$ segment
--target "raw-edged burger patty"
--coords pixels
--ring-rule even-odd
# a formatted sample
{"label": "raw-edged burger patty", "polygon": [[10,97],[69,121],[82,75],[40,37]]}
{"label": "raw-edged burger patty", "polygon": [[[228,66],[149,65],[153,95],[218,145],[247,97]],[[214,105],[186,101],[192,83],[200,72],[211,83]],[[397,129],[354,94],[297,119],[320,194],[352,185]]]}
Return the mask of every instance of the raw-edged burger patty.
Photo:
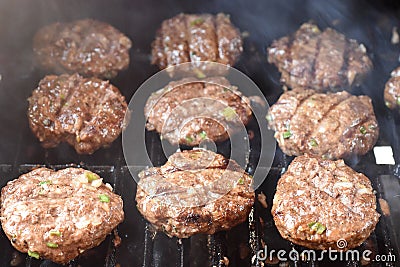
{"label": "raw-edged burger patty", "polygon": [[20,251],[36,258],[48,259],[57,263],[64,264],[75,258],[84,251],[99,245],[114,228],[124,220],[123,203],[121,197],[112,192],[112,186],[103,183],[101,178],[96,174],[80,168],[69,168],[57,171],[45,168],[39,168],[21,176],[17,179],[9,182],[1,191],[1,220],[2,228],[14,247]]}
{"label": "raw-edged burger patty", "polygon": [[391,77],[387,82],[385,86],[384,95],[385,104],[388,108],[393,109],[399,109],[400,107],[400,67],[399,67],[392,71],[391,76]]}
{"label": "raw-edged burger patty", "polygon": [[61,142],[66,142],[73,146],[78,153],[83,154],[91,154],[101,147],[110,145],[120,134],[124,127],[124,118],[127,111],[127,106],[124,96],[120,93],[118,89],[107,81],[103,81],[97,78],[84,78],[77,74],[71,75],[64,74],[60,76],[52,75],[47,76],[41,80],[38,87],[33,91],[32,95],[29,99],[29,104],[28,115],[30,127],[45,148],[51,148],[56,146]]}
{"label": "raw-edged burger patty", "polygon": [[161,26],[156,35],[155,41],[152,44],[152,63],[158,65],[160,69],[187,62],[209,61],[221,63],[227,65],[233,65],[237,60],[242,51],[242,41],[240,32],[231,24],[229,16],[225,14],[220,13],[216,15],[206,14],[180,14],[167,20],[163,21]]}
{"label": "raw-edged burger patty", "polygon": [[145,115],[147,119],[146,129],[151,130],[155,130],[161,134],[162,138],[166,139],[173,144],[182,144],[193,146],[200,144],[203,140],[208,139],[218,142],[224,141],[228,139],[230,134],[236,132],[249,122],[252,112],[249,99],[243,95],[235,86],[231,86],[229,82],[223,77],[212,77],[200,81],[194,78],[187,78],[169,83],[166,87],[152,94],[147,101],[145,108]]}
{"label": "raw-edged burger patty", "polygon": [[313,90],[294,89],[294,90],[285,92],[270,109],[267,118],[269,121],[269,127],[275,131],[275,136],[283,152],[288,155],[297,155],[308,154],[321,157],[327,159],[333,159],[346,158],[352,155],[365,155],[375,144],[379,134],[379,129],[372,105],[371,100],[368,96],[353,96],[346,92],[330,93],[317,93]]}
{"label": "raw-edged burger patty", "polygon": [[274,41],[268,49],[268,61],[276,65],[281,74],[281,82],[286,85],[293,88],[302,87],[310,88],[320,91],[332,91],[345,90],[359,84],[364,76],[372,69],[372,63],[367,54],[365,46],[352,39],[348,39],[342,34],[330,28],[321,31],[315,24],[309,23],[305,23],[293,34]]}
{"label": "raw-edged burger patty", "polygon": [[44,68],[53,72],[62,73],[77,73],[88,77],[92,76],[109,79],[115,77],[118,72],[127,68],[130,60],[129,55],[129,50],[132,44],[130,39],[112,26],[106,23],[90,19],[84,19],[66,23],[62,23],[58,22],[44,27],[39,30],[34,37],[33,45],[33,49],[39,64]]}
{"label": "raw-edged burger patty", "polygon": [[359,246],[367,239],[374,229],[379,219],[379,215],[376,210],[376,199],[370,181],[365,175],[356,172],[344,164],[343,160],[334,161],[318,159],[304,155],[295,158],[286,171],[279,180],[273,202],[272,213],[275,223],[282,237],[296,244],[313,249],[340,249],[347,250]]}
{"label": "raw-edged burger patty", "polygon": [[244,172],[237,163],[211,151],[203,150],[193,150],[174,153],[165,165],[148,169],[141,172],[136,195],[137,206],[142,215],[159,230],[164,231],[167,235],[185,238],[200,233],[212,234],[218,231],[227,230],[245,221],[254,202],[254,192],[252,188],[252,177]]}

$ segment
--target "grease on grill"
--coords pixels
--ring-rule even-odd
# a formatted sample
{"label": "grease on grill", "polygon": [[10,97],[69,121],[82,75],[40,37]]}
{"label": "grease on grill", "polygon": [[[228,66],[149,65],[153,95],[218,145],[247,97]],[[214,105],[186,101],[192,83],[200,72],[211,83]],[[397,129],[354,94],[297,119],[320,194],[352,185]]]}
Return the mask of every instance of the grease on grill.
{"label": "grease on grill", "polygon": [[384,216],[390,216],[391,212],[390,211],[390,207],[388,203],[385,199],[381,198],[378,199],[381,210]]}
{"label": "grease on grill", "polygon": [[266,199],[266,195],[262,192],[258,194],[257,197],[258,200],[265,209],[269,207],[268,206]]}

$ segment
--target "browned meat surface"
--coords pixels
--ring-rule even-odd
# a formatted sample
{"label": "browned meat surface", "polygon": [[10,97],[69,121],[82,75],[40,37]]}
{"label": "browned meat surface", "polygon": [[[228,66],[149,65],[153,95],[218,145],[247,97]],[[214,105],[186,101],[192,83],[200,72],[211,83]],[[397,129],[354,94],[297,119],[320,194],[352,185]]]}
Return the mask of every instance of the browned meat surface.
{"label": "browned meat surface", "polygon": [[328,28],[321,32],[317,26],[311,23],[304,23],[294,35],[287,36],[273,42],[268,49],[268,58],[269,62],[275,64],[281,73],[281,82],[286,85],[293,88],[303,87],[310,88],[320,91],[332,91],[345,90],[359,83],[362,79],[372,68],[372,63],[366,53],[366,49],[363,45],[352,39],[346,39],[344,35],[339,33],[332,29]]}
{"label": "browned meat surface", "polygon": [[124,126],[124,117],[127,110],[127,106],[125,99],[117,89],[107,81],[103,81],[96,78],[83,78],[77,74],[71,75],[64,74],[60,76],[51,75],[46,77],[40,81],[38,88],[34,90],[29,100],[28,116],[31,129],[45,148],[49,148],[57,146],[61,142],[66,142],[73,146],[78,153],[83,154],[91,154],[101,147],[111,144],[120,134]]}
{"label": "browned meat surface", "polygon": [[203,140],[208,139],[218,142],[223,141],[228,139],[230,134],[238,130],[240,126],[247,124],[252,114],[249,99],[243,95],[223,77],[213,77],[202,80],[205,82],[198,82],[193,78],[186,78],[176,82],[172,82],[162,89],[152,94],[148,100],[145,107],[145,115],[148,121],[146,127],[149,130],[155,130],[160,133],[162,137],[174,144],[185,144],[191,146],[199,145]]}
{"label": "browned meat surface", "polygon": [[362,155],[367,153],[376,143],[379,133],[379,129],[372,105],[371,100],[368,96],[353,96],[346,92],[332,93],[325,94],[316,92],[310,89],[304,90],[295,89],[284,93],[270,109],[267,118],[269,121],[269,127],[275,131],[275,136],[283,152],[288,155],[297,155],[308,154],[328,159],[337,159],[344,158],[354,155]]}
{"label": "browned meat surface", "polygon": [[392,71],[391,76],[391,77],[387,82],[385,86],[384,94],[384,98],[386,106],[391,109],[398,109],[400,106],[400,67],[399,67]]}
{"label": "browned meat surface", "polygon": [[124,220],[123,203],[121,197],[113,193],[111,185],[105,185],[98,175],[86,170],[78,168],[68,168],[57,172],[46,168],[40,168],[21,176],[17,179],[9,182],[1,191],[1,223],[4,231],[11,243],[16,249],[33,257],[47,259],[59,263],[64,264],[75,258],[86,250],[99,245],[114,228]]}
{"label": "browned meat surface", "polygon": [[208,61],[217,62],[228,65],[232,65],[235,63],[242,51],[242,41],[240,33],[231,23],[228,15],[220,13],[216,15],[206,14],[180,14],[163,22],[152,45],[152,63],[158,65],[161,69],[178,64],[187,62]]}
{"label": "browned meat surface", "polygon": [[227,230],[245,221],[254,202],[254,192],[252,188],[252,177],[244,172],[237,163],[211,151],[201,150],[192,150],[190,151],[178,152],[172,155],[166,164],[161,167],[146,169],[139,174],[140,179],[136,195],[137,207],[144,217],[155,226],[157,230],[163,230],[167,235],[185,238],[200,233],[212,234],[218,231]]}
{"label": "browned meat surface", "polygon": [[287,171],[279,180],[273,202],[272,213],[276,225],[282,237],[296,244],[313,249],[342,249],[337,246],[337,240],[346,239],[347,245],[344,250],[350,249],[358,246],[369,237],[376,225],[380,216],[376,211],[376,199],[370,181],[365,175],[356,172],[344,164],[343,160],[334,161],[317,159],[304,155],[294,159]]}
{"label": "browned meat surface", "polygon": [[60,74],[65,73],[78,73],[87,77],[92,76],[109,79],[115,77],[119,71],[127,68],[129,64],[129,50],[131,47],[131,42],[129,38],[110,25],[105,23],[90,19],[86,19],[65,23],[55,23],[44,27],[39,30],[34,37],[33,48],[39,64],[44,68]]}

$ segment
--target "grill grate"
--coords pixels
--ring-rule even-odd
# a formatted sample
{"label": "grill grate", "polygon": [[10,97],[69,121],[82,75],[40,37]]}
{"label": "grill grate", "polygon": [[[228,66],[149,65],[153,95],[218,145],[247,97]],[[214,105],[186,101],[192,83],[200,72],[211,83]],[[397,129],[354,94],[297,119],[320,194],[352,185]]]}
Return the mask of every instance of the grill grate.
{"label": "grill grate", "polygon": [[[266,209],[257,201],[249,217],[249,222],[238,226],[227,232],[220,232],[213,235],[198,235],[188,239],[170,238],[161,233],[156,233],[150,224],[143,219],[134,207],[134,194],[136,185],[130,174],[127,166],[118,167],[112,166],[82,166],[101,175],[105,181],[113,185],[115,192],[121,195],[124,200],[126,219],[118,228],[119,235],[122,239],[121,245],[116,248],[113,244],[113,235],[109,236],[99,247],[87,251],[77,259],[68,265],[72,267],[85,266],[136,266],[151,267],[216,266],[220,267],[229,266],[274,266],[270,263],[276,263],[276,259],[263,261],[257,260],[255,253],[267,245],[269,249],[284,249],[289,252],[293,249],[300,252],[305,249],[282,239],[274,225],[270,211],[275,185],[282,172],[283,167],[273,167],[270,172],[266,181],[257,193],[263,192],[267,197],[268,208]],[[362,251],[369,248],[374,254],[387,255],[391,254],[397,255],[397,248],[392,241],[396,242],[395,237],[395,230],[392,226],[393,222],[391,217],[382,216],[375,231],[358,250]],[[0,266],[59,266],[49,261],[42,261],[36,260],[14,250],[2,231],[0,237],[0,246],[2,250],[0,257]],[[301,261],[280,262],[279,266],[363,266],[365,262],[344,261],[340,262],[320,261],[309,261],[305,259]],[[30,164],[17,165],[0,165],[0,177],[17,176],[39,166]],[[388,184],[389,179],[387,175],[377,176],[373,182],[377,192],[377,198],[389,198],[385,193],[385,188]],[[394,263],[384,263],[374,262],[367,266],[399,266]],[[54,170],[77,165],[51,165]],[[391,178],[395,179],[390,186],[399,186],[397,178]]]}

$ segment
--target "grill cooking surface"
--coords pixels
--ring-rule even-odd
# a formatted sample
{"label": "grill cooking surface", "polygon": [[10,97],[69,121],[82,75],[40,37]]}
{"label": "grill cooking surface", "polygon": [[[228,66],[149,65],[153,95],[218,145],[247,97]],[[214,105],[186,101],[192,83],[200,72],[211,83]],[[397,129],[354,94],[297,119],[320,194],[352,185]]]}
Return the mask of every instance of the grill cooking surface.
{"label": "grill cooking surface", "polygon": [[[0,2],[0,123],[0,186],[39,165],[60,169],[71,165],[84,167],[104,177],[124,199],[125,220],[117,229],[123,243],[115,249],[112,234],[100,246],[88,251],[69,265],[74,266],[226,266],[229,260],[229,266],[266,266],[264,262],[253,260],[255,253],[267,244],[269,250],[285,249],[288,253],[293,247],[300,252],[304,249],[282,239],[274,225],[270,211],[277,181],[293,158],[284,156],[278,148],[273,166],[265,182],[257,191],[266,194],[268,207],[264,208],[257,200],[247,222],[227,232],[221,232],[214,235],[199,235],[183,240],[168,237],[161,233],[156,233],[137,211],[135,201],[136,184],[123,157],[120,137],[108,149],[101,149],[90,156],[77,154],[70,146],[63,144],[53,149],[44,150],[29,129],[26,113],[28,105],[26,100],[46,73],[34,67],[32,55],[32,37],[39,28],[58,20],[63,21],[84,18],[92,18],[109,23],[131,38],[133,42],[130,68],[112,81],[129,100],[138,86],[159,69],[150,64],[151,43],[162,20],[169,18],[181,12],[223,12],[231,14],[231,20],[246,36],[244,40],[244,51],[236,67],[252,78],[266,96],[270,104],[274,103],[282,92],[279,82],[279,74],[275,67],[267,63],[266,47],[275,39],[294,32],[303,23],[313,19],[322,29],[329,26],[365,44],[374,64],[374,69],[361,86],[354,89],[353,94],[368,94],[372,99],[381,131],[377,145],[392,145],[397,162],[400,155],[399,135],[400,121],[398,114],[385,108],[383,98],[383,87],[393,69],[398,65],[399,44],[391,44],[392,27],[400,25],[400,12],[389,2],[374,4],[364,1],[239,1],[224,0],[205,3],[201,1],[77,1],[49,1],[10,0]],[[390,216],[382,216],[373,234],[359,249],[369,249],[375,254],[394,254],[400,259],[398,252],[400,237],[400,206],[398,200],[400,189],[398,178],[400,166],[376,165],[373,153],[369,152],[366,156],[351,158],[346,163],[357,171],[366,174],[371,180],[379,198],[385,198],[391,208]],[[48,261],[38,261],[16,251],[0,230],[0,266],[58,266]],[[150,157],[156,166],[165,164],[166,158],[161,149],[158,133],[148,132],[145,140]],[[304,259],[300,261],[290,261],[281,266],[361,266],[366,262],[340,261],[330,261],[314,262]],[[259,137],[254,121],[247,126],[256,135],[251,141],[250,162],[247,169],[251,174],[257,162]],[[229,142],[224,142],[217,149],[224,154],[229,150]],[[369,266],[399,266],[398,263],[387,263],[374,262]]]}

